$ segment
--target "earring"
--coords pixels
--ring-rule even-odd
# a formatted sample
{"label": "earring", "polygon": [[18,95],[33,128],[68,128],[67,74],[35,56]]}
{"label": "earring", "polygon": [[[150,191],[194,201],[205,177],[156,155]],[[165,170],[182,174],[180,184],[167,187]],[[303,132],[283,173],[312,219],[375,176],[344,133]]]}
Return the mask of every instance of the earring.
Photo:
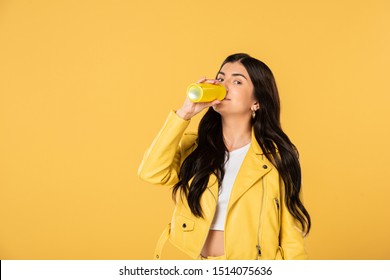
{"label": "earring", "polygon": [[252,118],[254,119],[256,115],[256,113],[253,109],[252,114]]}

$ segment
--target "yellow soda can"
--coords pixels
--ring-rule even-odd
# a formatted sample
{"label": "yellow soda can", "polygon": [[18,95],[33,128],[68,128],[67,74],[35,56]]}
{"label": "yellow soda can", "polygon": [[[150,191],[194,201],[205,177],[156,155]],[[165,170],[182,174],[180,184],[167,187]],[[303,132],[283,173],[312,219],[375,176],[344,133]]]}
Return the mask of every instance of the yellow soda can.
{"label": "yellow soda can", "polygon": [[188,86],[187,91],[187,95],[189,99],[193,102],[209,102],[213,101],[217,99],[219,100],[223,100],[225,98],[226,94],[226,89],[221,84],[199,83],[193,83]]}

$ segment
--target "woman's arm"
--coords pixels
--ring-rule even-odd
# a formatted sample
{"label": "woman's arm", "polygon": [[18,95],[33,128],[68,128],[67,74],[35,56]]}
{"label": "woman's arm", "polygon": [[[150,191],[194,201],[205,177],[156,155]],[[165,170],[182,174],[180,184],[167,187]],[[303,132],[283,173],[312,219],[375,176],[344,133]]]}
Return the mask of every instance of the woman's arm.
{"label": "woman's arm", "polygon": [[178,182],[178,175],[182,159],[181,158],[181,140],[185,130],[188,126],[190,122],[189,120],[185,120],[181,118],[173,111],[171,111],[163,126],[148,149],[145,153],[142,161],[139,167],[138,172],[139,177],[143,180],[153,184],[169,185],[173,185]]}
{"label": "woman's arm", "polygon": [[[142,162],[138,170],[138,174],[140,178],[150,183],[166,185],[173,185],[178,182],[178,176],[181,164],[183,160],[181,151],[186,151],[192,146],[193,146],[196,139],[196,135],[188,137],[182,138],[185,130],[188,126],[191,118],[206,108],[220,103],[222,101],[216,100],[212,102],[192,103],[187,96],[181,108],[175,112],[171,111],[164,125],[149,148],[144,155]],[[219,81],[203,78],[198,81],[198,83],[211,83],[215,84]]]}

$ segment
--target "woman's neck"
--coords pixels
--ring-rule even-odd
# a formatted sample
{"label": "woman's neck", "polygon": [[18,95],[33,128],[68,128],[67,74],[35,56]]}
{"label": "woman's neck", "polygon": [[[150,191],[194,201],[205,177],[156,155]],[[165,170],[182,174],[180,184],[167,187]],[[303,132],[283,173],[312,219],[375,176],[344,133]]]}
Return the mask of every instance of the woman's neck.
{"label": "woman's neck", "polygon": [[231,118],[227,119],[222,119],[222,128],[224,141],[228,151],[232,151],[242,147],[250,143],[251,139],[251,126],[250,122],[246,122],[241,119],[237,118]]}

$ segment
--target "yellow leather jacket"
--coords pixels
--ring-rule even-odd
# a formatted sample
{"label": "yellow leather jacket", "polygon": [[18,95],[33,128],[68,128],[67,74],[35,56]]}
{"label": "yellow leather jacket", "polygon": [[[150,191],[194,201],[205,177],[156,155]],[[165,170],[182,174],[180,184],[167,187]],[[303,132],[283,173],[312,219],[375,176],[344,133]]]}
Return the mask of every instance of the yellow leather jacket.
{"label": "yellow leather jacket", "polygon": [[[252,132],[252,142],[233,186],[228,206],[225,224],[224,237],[225,255],[227,259],[307,259],[302,232],[297,222],[290,214],[284,203],[284,184],[277,170],[265,157]],[[178,175],[182,162],[196,147],[197,133],[184,133],[189,123],[177,116],[175,112],[171,111],[164,125],[145,154],[138,172],[140,178],[150,183],[171,186],[178,182]],[[195,217],[191,212],[186,200],[178,197],[171,222],[162,235],[156,249],[155,258],[160,258],[163,244],[168,237],[172,244],[194,259],[199,259],[201,251],[206,240],[216,207],[218,198],[218,184],[215,176],[211,174],[207,189],[201,197],[201,204],[204,214],[204,218]]]}

